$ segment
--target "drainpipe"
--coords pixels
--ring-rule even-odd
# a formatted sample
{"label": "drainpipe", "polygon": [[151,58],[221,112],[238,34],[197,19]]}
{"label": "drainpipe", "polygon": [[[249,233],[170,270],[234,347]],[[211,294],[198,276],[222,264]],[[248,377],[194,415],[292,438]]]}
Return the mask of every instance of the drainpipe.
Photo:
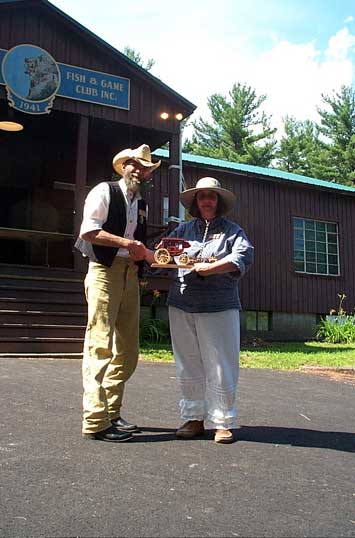
{"label": "drainpipe", "polygon": [[[179,194],[183,191],[185,187],[184,184],[184,180],[182,168],[182,135],[181,122],[179,125]],[[185,209],[183,205],[179,202],[179,217],[181,223],[185,220]]]}
{"label": "drainpipe", "polygon": [[[184,180],[182,170],[182,133],[181,126],[179,123],[179,132],[172,139],[170,153],[170,158],[172,162],[177,164],[171,164],[169,167],[170,177],[175,178],[178,188],[178,196],[184,189]],[[172,215],[169,216],[169,221],[177,223],[181,222],[185,220],[185,209],[183,205],[175,198],[175,202],[171,208]]]}

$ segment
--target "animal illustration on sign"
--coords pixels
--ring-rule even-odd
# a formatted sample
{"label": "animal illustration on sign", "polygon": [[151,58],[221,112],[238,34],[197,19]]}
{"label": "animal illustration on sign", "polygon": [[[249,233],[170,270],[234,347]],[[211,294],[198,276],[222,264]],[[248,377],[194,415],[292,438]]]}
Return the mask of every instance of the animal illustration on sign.
{"label": "animal illustration on sign", "polygon": [[24,73],[30,77],[30,87],[27,99],[34,101],[38,101],[46,99],[54,93],[58,86],[58,69],[55,63],[47,56],[42,54],[38,56],[30,58],[24,58]]}

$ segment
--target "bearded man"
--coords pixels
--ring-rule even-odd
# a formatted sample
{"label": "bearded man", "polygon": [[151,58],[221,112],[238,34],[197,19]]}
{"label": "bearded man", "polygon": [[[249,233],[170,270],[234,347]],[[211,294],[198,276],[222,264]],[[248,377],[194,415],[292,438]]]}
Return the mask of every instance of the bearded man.
{"label": "bearded man", "polygon": [[138,427],[124,420],[121,415],[121,408],[125,382],[131,377],[137,366],[139,338],[139,266],[148,255],[146,245],[146,205],[140,192],[152,177],[152,173],[162,162],[152,163],[150,147],[145,144],[135,149],[127,149],[120,152],[113,158],[113,168],[121,177],[120,181],[101,182],[92,189],[86,198],[79,238],[75,245],[89,260],[88,272],[85,279],[85,290],[88,307],[88,321],[85,335],[83,359],[83,423],[82,432],[84,438],[113,442],[132,440],[132,433],[138,431]]}

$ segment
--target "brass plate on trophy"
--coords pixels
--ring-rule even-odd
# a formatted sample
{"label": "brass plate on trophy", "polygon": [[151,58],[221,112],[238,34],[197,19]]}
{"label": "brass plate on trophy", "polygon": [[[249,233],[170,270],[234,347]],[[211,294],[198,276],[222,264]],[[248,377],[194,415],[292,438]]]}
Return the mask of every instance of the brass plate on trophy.
{"label": "brass plate on trophy", "polygon": [[176,269],[180,268],[185,269],[189,269],[193,268],[193,264],[187,265],[181,265],[173,263],[163,264],[153,263],[152,262],[151,267],[156,268],[169,268]]}

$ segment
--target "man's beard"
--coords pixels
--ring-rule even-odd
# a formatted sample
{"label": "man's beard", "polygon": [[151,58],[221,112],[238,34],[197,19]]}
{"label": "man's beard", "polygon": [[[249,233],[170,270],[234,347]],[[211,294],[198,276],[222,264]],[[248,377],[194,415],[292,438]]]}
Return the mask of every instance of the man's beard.
{"label": "man's beard", "polygon": [[135,176],[131,176],[126,178],[125,179],[127,189],[134,193],[136,193],[139,191],[140,187],[140,181],[139,179],[134,177]]}
{"label": "man's beard", "polygon": [[144,196],[146,192],[151,188],[153,187],[151,179],[146,180],[142,177],[138,178],[131,174],[124,176],[124,177],[126,185],[128,190],[135,194],[139,193],[142,196]]}

